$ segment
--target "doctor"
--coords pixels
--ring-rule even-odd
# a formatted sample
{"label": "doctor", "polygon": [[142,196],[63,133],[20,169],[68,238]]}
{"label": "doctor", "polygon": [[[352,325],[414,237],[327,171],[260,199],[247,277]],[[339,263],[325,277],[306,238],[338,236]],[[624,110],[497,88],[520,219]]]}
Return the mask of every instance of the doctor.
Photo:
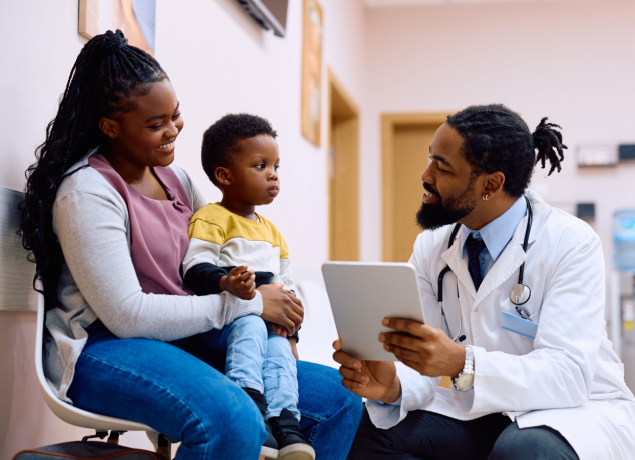
{"label": "doctor", "polygon": [[[473,106],[453,115],[438,129],[430,147],[430,162],[421,177],[425,191],[416,221],[426,230],[418,236],[410,261],[416,268],[426,324],[400,319],[384,319],[384,325],[410,335],[382,334],[377,338],[401,362],[359,362],[344,353],[336,340],[334,358],[341,366],[342,384],[354,393],[368,399],[349,459],[517,459],[635,459],[635,398],[624,382],[623,367],[608,340],[604,321],[605,287],[604,261],[600,239],[586,223],[549,205],[528,188],[535,163],[550,161],[550,173],[561,168],[564,148],[558,127],[543,120],[532,135],[522,117],[502,105]],[[451,389],[437,387],[442,375],[452,376]],[[439,301],[438,277],[448,267],[442,281],[442,305]]]}

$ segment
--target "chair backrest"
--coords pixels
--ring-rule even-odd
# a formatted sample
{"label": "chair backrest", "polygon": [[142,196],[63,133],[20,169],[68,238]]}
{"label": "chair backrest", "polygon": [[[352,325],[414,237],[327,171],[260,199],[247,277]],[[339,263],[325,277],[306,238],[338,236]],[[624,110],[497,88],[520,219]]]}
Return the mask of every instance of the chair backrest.
{"label": "chair backrest", "polygon": [[47,405],[55,415],[65,422],[75,426],[104,431],[112,430],[119,431],[152,431],[152,428],[143,424],[107,416],[95,414],[75,407],[59,399],[53,392],[44,375],[43,368],[43,350],[45,314],[45,309],[44,296],[39,294],[37,314],[36,351],[35,359],[37,376],[45,401]]}

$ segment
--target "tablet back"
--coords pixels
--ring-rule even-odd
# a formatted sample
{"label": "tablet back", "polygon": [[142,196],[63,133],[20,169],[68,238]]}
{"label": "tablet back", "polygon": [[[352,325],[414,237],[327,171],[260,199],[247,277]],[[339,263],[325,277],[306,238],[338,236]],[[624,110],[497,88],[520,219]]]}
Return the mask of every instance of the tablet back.
{"label": "tablet back", "polygon": [[404,318],[424,322],[414,266],[406,263],[326,262],[321,266],[338,334],[342,343],[342,350],[358,360],[397,361],[396,357],[391,353],[386,352],[378,339],[380,332],[391,332],[380,323],[386,317]]}

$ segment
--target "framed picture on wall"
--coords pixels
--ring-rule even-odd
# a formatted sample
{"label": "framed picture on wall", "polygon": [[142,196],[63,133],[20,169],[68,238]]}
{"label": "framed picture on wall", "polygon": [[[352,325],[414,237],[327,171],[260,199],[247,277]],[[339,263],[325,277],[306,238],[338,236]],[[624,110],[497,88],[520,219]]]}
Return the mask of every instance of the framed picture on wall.
{"label": "framed picture on wall", "polygon": [[79,0],[78,34],[90,40],[94,36],[105,33],[108,29],[113,31],[121,29],[130,44],[139,48],[154,56],[155,42],[155,22],[156,0]]}
{"label": "framed picture on wall", "polygon": [[301,130],[304,137],[316,146],[320,147],[321,119],[321,84],[323,37],[323,18],[322,9],[317,0],[304,0],[303,25],[302,69],[301,98]]}

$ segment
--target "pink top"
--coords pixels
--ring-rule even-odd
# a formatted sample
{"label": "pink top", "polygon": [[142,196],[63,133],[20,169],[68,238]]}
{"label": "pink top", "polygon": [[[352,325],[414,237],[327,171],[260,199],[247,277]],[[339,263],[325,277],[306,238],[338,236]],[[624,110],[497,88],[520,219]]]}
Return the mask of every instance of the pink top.
{"label": "pink top", "polygon": [[131,257],[139,282],[144,293],[175,295],[193,295],[194,293],[185,287],[180,272],[181,264],[189,245],[188,228],[193,213],[189,199],[183,186],[170,167],[157,167],[152,169],[161,183],[169,200],[155,200],[144,196],[127,184],[105,158],[99,154],[93,154],[88,161],[89,166],[98,171],[123,198],[128,208],[131,234]]}

